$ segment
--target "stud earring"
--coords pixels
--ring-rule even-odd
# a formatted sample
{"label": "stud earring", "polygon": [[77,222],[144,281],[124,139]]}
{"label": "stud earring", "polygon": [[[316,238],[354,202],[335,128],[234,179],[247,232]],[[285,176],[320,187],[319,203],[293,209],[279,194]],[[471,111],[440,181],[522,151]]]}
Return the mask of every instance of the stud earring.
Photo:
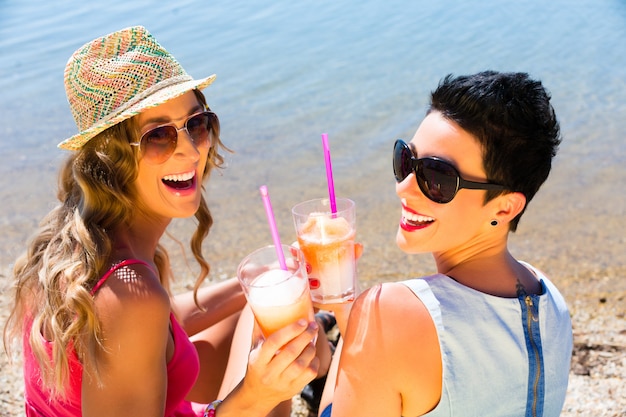
{"label": "stud earring", "polygon": [[499,223],[498,221],[494,219],[494,221],[493,219],[490,223],[492,227],[493,225],[494,227],[498,225]]}

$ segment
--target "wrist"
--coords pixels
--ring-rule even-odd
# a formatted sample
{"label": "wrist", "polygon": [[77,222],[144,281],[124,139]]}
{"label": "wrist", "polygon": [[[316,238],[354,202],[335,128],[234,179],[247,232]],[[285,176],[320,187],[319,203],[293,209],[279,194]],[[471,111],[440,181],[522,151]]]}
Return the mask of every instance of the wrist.
{"label": "wrist", "polygon": [[219,405],[219,414],[214,414],[210,416],[218,415],[220,417],[227,417],[234,416],[238,417],[244,415],[250,417],[263,417],[268,415],[273,408],[277,405],[273,402],[268,402],[267,399],[258,395],[258,390],[246,386],[245,377],[226,397]]}

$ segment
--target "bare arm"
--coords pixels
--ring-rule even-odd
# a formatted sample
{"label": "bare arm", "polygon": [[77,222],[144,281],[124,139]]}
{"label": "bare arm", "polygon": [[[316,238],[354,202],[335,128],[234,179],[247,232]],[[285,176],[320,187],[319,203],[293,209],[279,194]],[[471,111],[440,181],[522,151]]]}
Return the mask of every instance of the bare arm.
{"label": "bare arm", "polygon": [[203,287],[198,290],[197,296],[199,305],[206,311],[203,311],[195,304],[192,291],[175,296],[172,301],[173,308],[181,325],[189,336],[191,336],[210,327],[228,317],[242,310],[246,302],[241,286],[236,278],[231,278],[222,282]]}
{"label": "bare arm", "polygon": [[100,384],[86,371],[83,376],[82,387],[82,401],[83,415],[91,417],[104,416],[163,416],[165,404],[167,371],[166,371],[170,308],[169,297],[150,269],[142,265],[134,265],[120,270],[110,277],[97,294],[95,298],[97,314],[102,327],[103,339],[98,361],[101,378]]}
{"label": "bare arm", "polygon": [[[441,357],[436,330],[427,310],[408,288],[401,284],[387,283],[369,289],[358,298],[352,309],[336,373],[336,385],[333,398],[333,416],[378,415],[382,416],[421,415],[432,409],[438,402],[441,392]],[[326,391],[321,410],[329,400],[329,394]],[[328,383],[332,388],[333,379],[329,373]]]}

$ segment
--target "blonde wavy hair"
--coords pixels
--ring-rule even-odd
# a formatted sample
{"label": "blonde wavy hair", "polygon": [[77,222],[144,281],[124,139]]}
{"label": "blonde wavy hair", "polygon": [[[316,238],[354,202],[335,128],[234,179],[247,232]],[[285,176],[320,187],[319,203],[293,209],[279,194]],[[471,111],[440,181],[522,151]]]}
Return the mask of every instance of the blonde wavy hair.
{"label": "blonde wavy hair", "polygon": [[[4,349],[10,351],[12,341],[21,336],[31,322],[31,334],[22,336],[30,345],[41,369],[43,382],[53,395],[63,397],[69,381],[71,347],[75,350],[84,370],[99,380],[99,372],[96,359],[101,345],[101,331],[90,291],[108,269],[112,243],[107,231],[129,222],[131,213],[137,210],[137,193],[134,184],[138,171],[138,149],[127,144],[137,140],[138,132],[135,119],[131,118],[108,129],[91,140],[82,148],[67,159],[60,170],[58,198],[60,202],[41,222],[25,253],[16,260],[13,271],[15,279],[14,304],[4,330]],[[194,297],[211,268],[202,254],[202,244],[214,222],[204,196],[195,215],[197,225],[190,242],[191,251],[201,268],[194,287]],[[212,169],[221,167],[224,160],[218,152],[220,148],[228,151],[219,138],[219,124],[213,127],[213,134],[203,181],[208,178]],[[159,245],[154,258],[162,284],[169,293],[170,265],[168,255],[163,246]],[[47,354],[41,335],[43,329],[51,335],[52,357]],[[205,97],[201,92],[193,90],[200,103],[207,108]]]}

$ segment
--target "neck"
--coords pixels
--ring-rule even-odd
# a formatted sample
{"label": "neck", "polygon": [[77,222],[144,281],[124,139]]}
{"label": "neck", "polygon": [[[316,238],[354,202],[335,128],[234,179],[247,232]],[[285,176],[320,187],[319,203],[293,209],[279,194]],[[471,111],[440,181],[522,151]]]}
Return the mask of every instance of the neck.
{"label": "neck", "polygon": [[112,234],[113,247],[112,260],[118,260],[131,258],[143,260],[150,263],[153,261],[159,241],[171,219],[154,219],[138,214],[126,225],[118,227]]}
{"label": "neck", "polygon": [[484,293],[501,297],[517,297],[521,288],[527,294],[537,294],[541,292],[541,285],[533,273],[521,264],[508,252],[507,248],[504,246],[499,248],[493,247],[488,250],[482,250],[465,257],[456,257],[452,263],[449,257],[436,259],[439,272],[449,276],[463,285]]}

